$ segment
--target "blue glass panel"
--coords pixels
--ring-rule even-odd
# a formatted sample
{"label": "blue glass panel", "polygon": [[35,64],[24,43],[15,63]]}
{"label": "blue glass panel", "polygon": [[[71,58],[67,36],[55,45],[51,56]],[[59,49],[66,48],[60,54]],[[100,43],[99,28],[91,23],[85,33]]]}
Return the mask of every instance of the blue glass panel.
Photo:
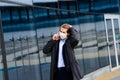
{"label": "blue glass panel", "polygon": [[[40,71],[40,67],[39,63],[40,63],[39,59],[38,48],[36,40],[36,35],[33,17],[33,12],[32,8],[25,8],[18,6],[20,7],[6,7],[1,9],[1,16],[6,15],[6,17],[2,17],[2,23],[4,38],[5,47],[6,51],[7,64],[8,66],[9,80],[35,80],[41,80]],[[1,72],[3,72],[3,69],[1,69]]]}
{"label": "blue glass panel", "polygon": [[96,15],[95,20],[96,18],[96,24],[95,22],[96,28],[97,35],[96,33],[97,37],[98,47],[98,51],[99,59],[98,57],[99,61],[100,67],[103,67],[109,65],[109,61],[108,57],[109,55],[108,54],[108,50],[106,49],[108,49],[107,45],[107,41],[105,40],[107,40],[105,26],[104,19],[104,15]]}
{"label": "blue glass panel", "polygon": [[95,15],[91,14],[92,15],[86,14],[87,15],[83,14],[80,14],[79,18],[80,24],[81,40],[82,48],[83,52],[82,50],[83,54],[83,62],[84,66],[83,64],[84,68],[84,74],[87,74],[91,72],[97,70],[95,69],[99,69],[99,61],[98,50],[97,41],[96,30],[95,26],[96,28],[95,23]]}
{"label": "blue glass panel", "polygon": [[77,7],[76,0],[68,1],[63,1],[59,0],[58,4],[59,2],[59,7],[60,9],[71,10],[77,10]]}
{"label": "blue glass panel", "polygon": [[79,11],[82,12],[87,12],[91,10],[89,10],[91,7],[89,3],[89,0],[77,0],[78,8]]}
{"label": "blue glass panel", "polygon": [[[3,66],[2,50],[1,47],[0,47],[0,78],[1,80],[4,80],[4,72],[3,69],[5,68]],[[1,35],[0,35],[0,46],[2,45],[1,40],[2,40]],[[1,32],[0,33],[1,34]],[[0,30],[1,31],[1,30]]]}
{"label": "blue glass panel", "polygon": [[45,7],[56,8],[58,8],[58,1],[49,1],[51,2],[47,1],[43,2],[38,1],[38,2],[33,3],[33,5]]}
{"label": "blue glass panel", "polygon": [[119,4],[118,0],[93,0],[92,3],[92,7],[91,5],[92,11],[92,12],[96,12],[105,13],[118,13],[119,11]]}

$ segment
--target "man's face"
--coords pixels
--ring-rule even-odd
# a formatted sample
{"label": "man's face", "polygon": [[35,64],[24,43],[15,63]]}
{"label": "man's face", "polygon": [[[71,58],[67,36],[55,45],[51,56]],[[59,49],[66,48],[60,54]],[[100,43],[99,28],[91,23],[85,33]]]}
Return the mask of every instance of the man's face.
{"label": "man's face", "polygon": [[63,34],[67,34],[67,29],[63,28],[60,28],[60,32],[65,33]]}

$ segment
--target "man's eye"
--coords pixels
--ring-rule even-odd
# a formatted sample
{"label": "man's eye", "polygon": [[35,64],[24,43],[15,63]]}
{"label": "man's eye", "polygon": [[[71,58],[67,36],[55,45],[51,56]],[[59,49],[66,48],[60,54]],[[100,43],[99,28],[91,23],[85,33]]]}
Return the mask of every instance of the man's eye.
{"label": "man's eye", "polygon": [[61,31],[60,31],[62,33],[66,33]]}
{"label": "man's eye", "polygon": [[59,32],[64,33],[62,31]]}
{"label": "man's eye", "polygon": [[61,30],[60,32],[62,32]]}

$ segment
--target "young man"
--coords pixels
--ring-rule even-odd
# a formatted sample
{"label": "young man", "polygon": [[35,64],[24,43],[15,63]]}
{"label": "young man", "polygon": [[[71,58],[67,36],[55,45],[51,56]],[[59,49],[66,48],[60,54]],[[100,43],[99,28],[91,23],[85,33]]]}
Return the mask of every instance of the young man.
{"label": "young man", "polygon": [[48,42],[43,49],[43,52],[46,53],[51,53],[51,73],[50,80],[80,80],[82,77],[80,73],[79,65],[78,64],[75,58],[74,49],[77,44],[78,44],[79,40],[79,36],[77,31],[69,24],[65,24],[61,25],[61,26],[58,33],[54,34],[51,40],[48,41]]}

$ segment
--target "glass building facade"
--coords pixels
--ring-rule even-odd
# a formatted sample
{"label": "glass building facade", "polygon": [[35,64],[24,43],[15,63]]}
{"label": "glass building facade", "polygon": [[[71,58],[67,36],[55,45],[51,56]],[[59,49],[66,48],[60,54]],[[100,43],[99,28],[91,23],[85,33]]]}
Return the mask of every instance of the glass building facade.
{"label": "glass building facade", "polygon": [[[53,34],[57,33],[61,24],[66,23],[70,23],[73,27],[79,31],[79,37],[80,35],[79,44],[76,46],[75,51],[76,58],[78,61],[80,66],[81,72],[82,75],[86,75],[97,70],[104,67],[109,66],[110,66],[112,70],[120,66],[120,47],[119,49],[120,43],[120,14],[119,16],[120,10],[120,0],[43,0],[45,1],[39,0],[32,0],[32,4],[28,4],[15,1],[11,0],[7,1],[2,0],[4,1],[0,1],[0,54],[0,79],[3,80],[49,80],[50,78],[50,65],[51,59],[50,55],[43,54],[42,50],[47,41],[52,38]],[[3,2],[8,5],[1,5]],[[8,4],[13,4],[11,5]]]}

